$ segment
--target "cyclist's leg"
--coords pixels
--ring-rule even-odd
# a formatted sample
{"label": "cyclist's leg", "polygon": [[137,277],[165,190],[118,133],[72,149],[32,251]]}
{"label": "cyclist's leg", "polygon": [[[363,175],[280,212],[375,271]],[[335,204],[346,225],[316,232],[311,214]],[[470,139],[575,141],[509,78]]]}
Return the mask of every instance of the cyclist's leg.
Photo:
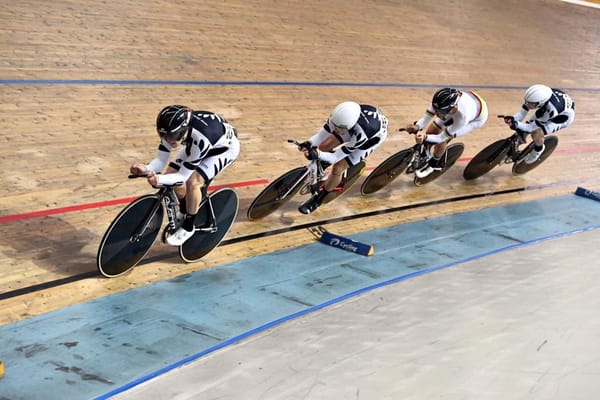
{"label": "cyclist's leg", "polygon": [[185,200],[181,202],[185,203],[186,209],[185,217],[180,227],[171,235],[166,238],[166,242],[170,245],[177,246],[181,245],[193,235],[195,227],[194,223],[202,196],[200,191],[204,181],[198,171],[195,171],[186,182],[184,186],[185,194]]}
{"label": "cyclist's leg", "polygon": [[[479,117],[469,122],[455,137],[456,138],[464,136],[476,130],[483,126],[486,122],[488,118],[488,114],[487,107],[484,107]],[[447,146],[452,139],[447,140],[447,141],[436,146],[433,153],[433,165],[437,169],[442,169],[445,167],[447,155]]]}
{"label": "cyclist's leg", "polygon": [[342,159],[331,166],[331,172],[327,180],[323,186],[325,191],[330,192],[340,185],[344,172],[348,169],[349,165],[346,159]]}
{"label": "cyclist's leg", "polygon": [[544,142],[544,136],[545,136],[543,131],[540,127],[532,132],[531,133],[532,140],[533,140],[536,146],[542,147]]}
{"label": "cyclist's leg", "polygon": [[179,246],[192,236],[195,230],[204,228],[208,229],[212,229],[215,221],[212,215],[212,209],[206,209],[211,214],[208,220],[210,226],[202,227],[196,227],[194,224],[200,205],[203,199],[203,186],[205,191],[212,180],[221,172],[234,162],[239,154],[240,149],[237,137],[233,137],[227,150],[219,154],[205,158],[198,166],[186,183],[186,192],[187,214],[182,226],[170,237],[166,239],[169,244]]}
{"label": "cyclist's leg", "polygon": [[339,161],[332,166],[332,172],[330,177],[323,187],[329,192],[330,192],[336,189],[341,183],[344,177],[344,173],[351,167],[355,166],[365,159],[371,154],[383,143],[387,136],[387,131],[382,131],[376,141],[374,140],[372,145],[365,149],[359,148],[356,149],[343,159]]}
{"label": "cyclist's leg", "polygon": [[360,147],[351,152],[344,160],[346,160],[345,169],[355,166],[362,161],[367,159],[376,149],[380,147],[387,137],[387,120],[385,120],[386,124],[385,127],[381,129],[377,135],[368,140],[363,146],[369,146],[365,148]]}
{"label": "cyclist's leg", "polygon": [[531,132],[531,136],[534,143],[533,149],[527,154],[523,160],[527,164],[532,164],[538,160],[545,149],[544,143],[545,139],[545,132],[541,127]]}
{"label": "cyclist's leg", "polygon": [[[440,143],[431,144],[427,143],[424,145],[428,147],[429,158],[416,172],[416,176],[419,178],[423,178],[431,174],[432,172],[442,170],[444,166],[445,162],[445,157],[448,140]],[[442,130],[433,124],[433,128],[428,129],[427,134],[437,134]]]}
{"label": "cyclist's leg", "polygon": [[341,183],[342,177],[344,172],[349,166],[345,158],[333,164],[329,176],[323,186],[322,190],[313,195],[297,209],[303,214],[308,214],[316,210],[322,203],[325,197]]}
{"label": "cyclist's leg", "polygon": [[[197,211],[201,202],[207,195],[208,187],[214,178],[234,162],[238,157],[240,150],[239,142],[237,136],[232,138],[228,150],[222,153],[206,158],[197,166],[195,174],[193,176],[197,173],[200,178],[200,184],[195,192],[198,196],[198,200],[196,209]],[[206,227],[195,227],[198,228],[205,228],[209,229],[214,228],[215,224],[213,213],[213,211],[210,207],[206,207],[206,212],[209,213],[207,220],[208,222]]]}
{"label": "cyclist's leg", "polygon": [[202,198],[201,190],[205,183],[205,178],[201,175],[199,171],[194,171],[186,183],[186,221],[184,221],[184,225],[185,225],[192,230],[193,228],[193,222],[196,214],[197,214],[199,206],[201,202]]}
{"label": "cyclist's leg", "polygon": [[439,143],[438,143],[433,146],[432,157],[432,165],[434,164],[438,165],[442,159],[443,159],[446,152],[447,146],[450,140]]}
{"label": "cyclist's leg", "polygon": [[[185,147],[181,147],[173,159],[169,164],[167,168],[166,173],[173,173],[179,171],[181,167],[182,163],[185,158]],[[180,205],[180,212],[183,214],[187,214],[187,210],[186,191],[187,193],[186,185],[182,185],[174,187],[174,191],[179,201]]]}

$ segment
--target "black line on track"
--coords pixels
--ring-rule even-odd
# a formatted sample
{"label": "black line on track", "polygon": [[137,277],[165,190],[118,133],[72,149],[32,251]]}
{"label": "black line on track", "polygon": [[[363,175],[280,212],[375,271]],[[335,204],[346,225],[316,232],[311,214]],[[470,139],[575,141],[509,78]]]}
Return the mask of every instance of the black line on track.
{"label": "black line on track", "polygon": [[[492,196],[515,193],[533,189],[541,189],[553,186],[557,183],[517,188],[482,193],[466,195],[414,204],[367,212],[362,213],[349,216],[340,217],[298,225],[288,227],[234,238],[223,241],[219,246],[225,246],[233,244],[286,233],[320,225],[325,225],[373,216],[437,205]],[[98,271],[90,271],[84,273],[25,287],[2,293],[0,293],[0,300],[3,300],[39,291],[71,283],[90,278],[96,278],[101,276]],[[137,265],[139,266],[166,259],[173,255],[161,255],[145,259]]]}

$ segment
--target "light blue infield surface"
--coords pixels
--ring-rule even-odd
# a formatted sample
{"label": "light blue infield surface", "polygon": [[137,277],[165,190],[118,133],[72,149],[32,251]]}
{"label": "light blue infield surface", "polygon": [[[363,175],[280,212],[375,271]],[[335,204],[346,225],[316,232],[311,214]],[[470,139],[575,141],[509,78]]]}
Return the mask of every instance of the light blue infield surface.
{"label": "light blue infield surface", "polygon": [[104,399],[204,355],[286,321],[370,290],[512,248],[600,227],[600,202],[580,196],[568,195],[559,197],[445,216],[371,231],[351,236],[355,240],[374,245],[375,255],[366,257],[328,246],[319,242],[246,259],[108,296],[0,327],[0,358],[5,364],[5,376],[0,379],[0,399]]}

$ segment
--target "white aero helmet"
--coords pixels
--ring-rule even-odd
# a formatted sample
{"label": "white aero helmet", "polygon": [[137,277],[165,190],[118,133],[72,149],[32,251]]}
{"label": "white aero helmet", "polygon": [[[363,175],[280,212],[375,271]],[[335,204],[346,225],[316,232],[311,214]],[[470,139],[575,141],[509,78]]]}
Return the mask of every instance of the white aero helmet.
{"label": "white aero helmet", "polygon": [[545,85],[539,84],[535,84],[527,89],[524,96],[524,101],[533,105],[537,108],[546,103],[551,97],[553,92],[551,88]]}
{"label": "white aero helmet", "polygon": [[361,108],[359,104],[355,102],[350,101],[346,101],[337,105],[332,112],[330,116],[330,122],[334,125],[340,128],[345,129],[351,129],[357,122],[360,116],[361,112]]}

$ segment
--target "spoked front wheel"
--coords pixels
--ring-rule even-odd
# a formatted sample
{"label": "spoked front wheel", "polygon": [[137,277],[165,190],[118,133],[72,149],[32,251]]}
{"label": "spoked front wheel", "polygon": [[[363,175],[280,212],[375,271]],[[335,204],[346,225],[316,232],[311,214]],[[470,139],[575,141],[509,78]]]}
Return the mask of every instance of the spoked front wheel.
{"label": "spoked front wheel", "polygon": [[455,143],[449,146],[448,145],[446,152],[447,152],[445,165],[443,169],[439,171],[435,171],[431,173],[427,176],[423,178],[419,178],[415,176],[414,183],[416,186],[420,186],[424,184],[428,183],[436,179],[447,171],[451,167],[453,166],[462,154],[464,150],[464,145],[461,143]]}
{"label": "spoked front wheel", "polygon": [[346,176],[342,183],[342,187],[331,192],[326,195],[323,200],[323,204],[327,204],[348,191],[362,174],[366,168],[366,164],[363,160],[357,164],[347,169]]}
{"label": "spoked front wheel", "polygon": [[545,159],[549,157],[558,145],[558,136],[551,135],[544,138],[544,151],[538,159],[534,162],[530,164],[526,164],[523,159],[529,152],[533,150],[534,142],[531,142],[521,153],[519,157],[520,161],[514,164],[512,171],[514,175],[520,175],[525,173],[535,168],[541,164]]}
{"label": "spoked front wheel", "polygon": [[[239,204],[239,199],[237,194],[232,188],[222,188],[210,194],[210,197],[215,217],[217,228],[216,232],[210,232],[198,231],[182,245],[179,248],[180,257],[186,262],[195,262],[199,260],[215,248],[219,244],[230,229],[237,215]],[[197,226],[206,226],[209,222],[207,201],[205,199],[201,204],[194,223]]]}
{"label": "spoked front wheel", "polygon": [[125,207],[112,222],[101,240],[97,256],[97,268],[103,276],[112,278],[124,274],[134,267],[147,253],[159,233],[162,224],[164,212],[158,195],[145,195],[135,200]]}
{"label": "spoked front wheel", "polygon": [[381,189],[393,181],[398,176],[404,172],[412,160],[413,149],[405,149],[389,157],[376,167],[367,177],[361,186],[361,193],[366,195],[374,193]]}
{"label": "spoked front wheel", "polygon": [[267,186],[254,200],[248,209],[247,216],[249,220],[255,220],[263,218],[275,211],[286,203],[300,190],[304,183],[304,178],[308,172],[307,167],[298,167],[287,172],[276,179]]}
{"label": "spoked front wheel", "polygon": [[487,146],[474,156],[467,165],[463,173],[463,178],[466,180],[473,180],[485,174],[502,162],[510,149],[510,140],[506,139],[501,139]]}

